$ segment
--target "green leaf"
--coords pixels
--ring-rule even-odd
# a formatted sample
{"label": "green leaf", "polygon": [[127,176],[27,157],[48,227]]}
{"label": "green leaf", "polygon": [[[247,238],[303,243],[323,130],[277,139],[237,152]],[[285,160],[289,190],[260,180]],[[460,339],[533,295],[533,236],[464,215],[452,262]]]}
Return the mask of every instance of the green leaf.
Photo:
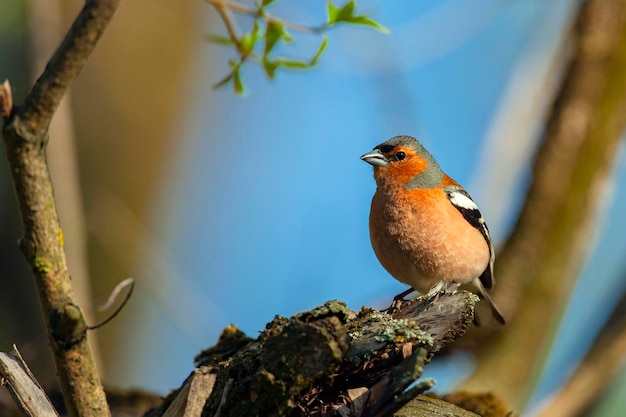
{"label": "green leaf", "polygon": [[253,28],[250,33],[243,34],[239,42],[239,50],[242,55],[249,55],[253,50],[259,38],[258,34],[259,30],[258,24],[256,20],[255,20]]}
{"label": "green leaf", "polygon": [[271,60],[267,59],[263,59],[262,63],[266,74],[272,81],[275,77],[275,73],[279,65],[275,62]]}
{"label": "green leaf", "polygon": [[354,0],[348,0],[350,1],[346,2],[339,12],[338,17],[338,21],[345,20],[343,19],[348,19],[352,16],[354,12],[355,4]]}
{"label": "green leaf", "polygon": [[241,54],[243,55],[247,55],[251,53],[253,49],[256,42],[256,39],[250,34],[243,34],[240,40],[240,45],[239,49]]}
{"label": "green leaf", "polygon": [[327,9],[328,11],[328,26],[332,25],[336,23],[348,21],[353,15],[355,5],[354,0],[350,0],[340,7],[340,8],[329,0]]}
{"label": "green leaf", "polygon": [[255,17],[253,25],[253,29],[252,29],[251,33],[253,37],[257,37],[259,33],[259,28],[258,21]]}
{"label": "green leaf", "polygon": [[231,38],[227,36],[223,36],[217,35],[209,34],[204,36],[205,40],[218,44],[226,46],[231,46],[235,44]]}
{"label": "green leaf", "polygon": [[293,41],[293,37],[291,35],[287,30],[287,27],[283,25],[282,30],[282,40],[286,43],[290,43]]}
{"label": "green leaf", "polygon": [[329,0],[327,4],[328,20],[325,27],[329,27],[338,23],[351,23],[357,25],[366,26],[386,34],[390,32],[387,28],[365,15],[355,15],[354,13],[356,4],[354,0],[347,1],[343,6],[339,7]]}
{"label": "green leaf", "polygon": [[[246,61],[253,61],[262,67],[269,79],[274,79],[279,68],[296,69],[307,69],[316,65],[328,45],[328,38],[324,36],[313,56],[308,60],[300,60],[281,57],[277,58],[273,56],[277,46],[281,42],[290,43],[293,39],[287,28],[289,24],[266,13],[264,9],[278,0],[254,0],[256,11],[253,16],[253,29],[248,33],[244,33],[240,38],[212,35],[207,36],[208,40],[223,45],[234,46],[238,57],[229,61],[231,71],[213,87],[218,88],[232,81],[234,91],[238,94],[245,94],[245,87],[242,80],[241,70]],[[328,22],[319,26],[310,28],[311,32],[321,34],[334,25],[343,23],[368,27],[383,33],[388,33],[387,28],[365,15],[355,15],[356,0],[343,0],[344,4],[338,5],[335,0],[327,0],[327,6]],[[294,24],[294,27],[302,26]]]}
{"label": "green leaf", "polygon": [[327,5],[327,11],[328,17],[327,24],[330,25],[336,23],[338,14],[340,9],[335,5],[332,1],[328,0]]}
{"label": "green leaf", "polygon": [[238,67],[234,70],[233,75],[233,84],[234,90],[237,94],[242,95],[245,93],[245,89],[241,79],[240,71],[240,67]]}
{"label": "green leaf", "polygon": [[325,36],[314,55],[309,61],[305,61],[283,58],[278,58],[274,60],[264,59],[263,64],[266,73],[270,79],[274,79],[275,73],[278,68],[299,69],[299,70],[308,69],[316,65],[319,58],[326,48],[329,39]]}
{"label": "green leaf", "polygon": [[325,50],[328,43],[328,39],[327,36],[324,36],[322,41],[316,52],[310,61],[310,66],[312,66],[316,65],[319,58]]}
{"label": "green leaf", "polygon": [[[229,82],[237,76],[238,77],[239,71],[244,61],[242,60],[229,59],[228,64],[232,69],[230,73],[228,74],[214,85],[213,84],[213,89],[217,89],[221,87]],[[238,81],[241,82],[241,80]]]}
{"label": "green leaf", "polygon": [[363,15],[354,16],[350,17],[351,18],[345,22],[348,22],[357,25],[369,27],[374,29],[384,34],[388,34],[390,33],[389,29],[375,21],[367,16]]}
{"label": "green leaf", "polygon": [[274,60],[275,64],[279,67],[283,67],[293,69],[307,69],[311,67],[311,66],[310,62],[294,60],[283,58],[282,58]]}
{"label": "green leaf", "polygon": [[268,22],[265,33],[265,41],[264,56],[267,56],[272,50],[277,43],[283,38],[284,26],[282,23],[274,22]]}

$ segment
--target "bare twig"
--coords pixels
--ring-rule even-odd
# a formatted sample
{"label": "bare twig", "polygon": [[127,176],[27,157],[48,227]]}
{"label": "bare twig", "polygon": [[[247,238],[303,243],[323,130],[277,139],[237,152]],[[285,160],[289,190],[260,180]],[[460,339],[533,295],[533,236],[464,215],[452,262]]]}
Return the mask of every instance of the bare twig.
{"label": "bare twig", "polygon": [[39,136],[44,136],[49,123],[57,107],[69,86],[81,70],[108,24],[121,0],[93,0],[88,1],[75,20],[67,34],[27,97],[20,112],[20,118],[27,126],[31,134]]}
{"label": "bare twig", "polygon": [[8,353],[0,352],[0,375],[7,386],[12,396],[24,414],[29,417],[58,417],[58,414],[50,402],[50,401],[24,361],[15,345],[12,352]]}
{"label": "bare twig", "polygon": [[227,9],[239,14],[249,16],[255,18],[261,18],[267,22],[272,23],[276,23],[293,30],[306,33],[319,34],[327,27],[327,25],[323,25],[316,27],[309,26],[302,24],[278,18],[266,12],[260,14],[258,10],[246,6],[241,4],[225,0],[204,0],[216,9],[228,30],[228,27],[232,25],[232,17],[228,15],[222,15],[219,10]]}
{"label": "bare twig", "polygon": [[200,416],[205,403],[208,398],[211,394],[216,380],[216,374],[209,372],[213,369],[210,367],[201,367],[194,370],[184,383],[173,402],[163,415],[163,417],[190,416]]}
{"label": "bare twig", "polygon": [[[80,179],[80,172],[74,127],[72,97],[67,94],[59,105],[48,129],[48,135],[54,139],[45,150],[55,193],[57,209],[65,238],[65,253],[73,275],[72,284],[76,299],[86,316],[87,322],[95,322],[91,284],[89,273],[87,250],[87,238]],[[44,68],[50,57],[57,47],[66,29],[63,23],[63,9],[62,0],[27,0],[29,34],[32,63],[32,81],[34,82]],[[98,368],[102,369],[102,360],[99,347],[97,332],[91,332],[88,336],[91,348]]]}
{"label": "bare twig", "polygon": [[90,349],[86,339],[87,325],[82,311],[75,302],[63,247],[63,236],[59,223],[45,153],[50,121],[68,87],[81,70],[118,6],[120,0],[93,0],[87,2],[79,14],[59,47],[21,106],[13,107],[10,115],[4,118],[3,134],[7,157],[18,200],[24,233],[21,243],[21,247],[33,272],[61,388],[69,416],[110,416],[109,410]]}
{"label": "bare twig", "polygon": [[229,35],[230,40],[240,49],[239,35],[235,26],[236,24],[233,18],[227,9],[219,2],[213,2],[209,1],[214,7],[216,11],[219,15],[224,24],[227,31]]}

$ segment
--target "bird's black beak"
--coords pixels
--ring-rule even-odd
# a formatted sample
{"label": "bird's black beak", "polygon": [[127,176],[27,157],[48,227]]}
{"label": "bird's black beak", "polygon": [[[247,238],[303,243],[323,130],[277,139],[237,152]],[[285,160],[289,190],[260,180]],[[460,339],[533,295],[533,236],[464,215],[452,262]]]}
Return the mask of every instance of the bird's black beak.
{"label": "bird's black beak", "polygon": [[374,166],[383,167],[387,166],[388,162],[386,156],[377,148],[372,150],[372,151],[361,156],[360,159]]}

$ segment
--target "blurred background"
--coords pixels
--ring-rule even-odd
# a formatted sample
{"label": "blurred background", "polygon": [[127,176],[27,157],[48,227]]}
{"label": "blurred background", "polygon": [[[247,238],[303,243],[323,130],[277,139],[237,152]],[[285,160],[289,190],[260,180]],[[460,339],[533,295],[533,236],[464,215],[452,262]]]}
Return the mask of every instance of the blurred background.
{"label": "blurred background", "polygon": [[[307,72],[280,72],[272,83],[253,65],[243,69],[246,97],[236,96],[229,87],[213,90],[212,85],[227,73],[232,51],[205,41],[206,34],[223,32],[223,25],[210,5],[201,1],[138,0],[123,2],[99,45],[54,119],[48,152],[72,277],[92,324],[108,315],[96,311],[119,281],[132,276],[138,281],[134,296],[117,319],[91,336],[106,384],[119,387],[139,387],[165,394],[180,384],[193,368],[193,356],[216,342],[221,330],[231,322],[254,338],[276,314],[288,316],[338,298],[355,310],[364,305],[383,309],[405,287],[386,274],[371,250],[367,229],[370,199],[375,189],[371,168],[358,157],[389,137],[402,134],[418,137],[447,173],[469,190],[486,218],[499,252],[521,226],[527,193],[537,179],[536,155],[544,154],[543,140],[550,135],[553,117],[573,56],[584,1],[504,0],[392,2],[360,1],[357,7],[391,30],[388,36],[365,28],[339,27],[331,31],[329,45],[318,66]],[[507,353],[519,347],[506,332],[537,339],[532,362],[508,366],[507,358],[491,354],[503,375],[527,367],[528,373],[503,395],[517,411],[536,416],[557,399],[576,369],[625,293],[626,160],[620,138],[601,148],[601,177],[574,200],[589,217],[570,239],[577,241],[575,263],[553,292],[540,290],[532,309],[546,314],[541,326],[520,327],[516,313],[532,283],[521,289],[504,269],[495,294],[511,324],[495,333],[467,335],[476,345],[461,346],[426,368],[425,375],[438,379],[437,391],[446,392],[473,373],[484,360],[476,347],[508,343]],[[21,234],[16,204],[5,162],[0,170],[0,349],[6,351],[15,342],[45,388],[54,384],[54,372],[30,274],[15,243]],[[78,1],[4,0],[0,5],[0,79],[10,79],[17,103],[25,96],[82,5]],[[618,359],[591,404],[565,415],[613,415],[625,406],[626,376]],[[325,20],[325,3],[283,0],[270,9],[274,15],[314,26]],[[298,33],[294,44],[280,49],[282,54],[306,59],[313,54],[320,38]],[[493,374],[468,386],[498,392],[501,376]],[[624,84],[617,83],[612,96],[624,96]],[[251,21],[241,16],[239,26],[245,30]],[[618,127],[626,115],[619,105]]]}

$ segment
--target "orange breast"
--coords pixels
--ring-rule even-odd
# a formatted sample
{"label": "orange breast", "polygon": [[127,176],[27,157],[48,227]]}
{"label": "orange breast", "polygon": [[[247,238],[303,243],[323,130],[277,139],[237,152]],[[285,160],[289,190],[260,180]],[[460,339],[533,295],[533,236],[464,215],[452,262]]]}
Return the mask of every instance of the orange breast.
{"label": "orange breast", "polygon": [[399,185],[390,185],[385,187],[379,187],[372,201],[370,216],[370,236],[374,252],[385,269],[394,277],[423,293],[441,281],[460,283],[468,283],[478,276],[487,268],[489,260],[489,248],[482,234],[465,220],[462,215],[448,200],[442,189],[417,189],[409,190]]}

